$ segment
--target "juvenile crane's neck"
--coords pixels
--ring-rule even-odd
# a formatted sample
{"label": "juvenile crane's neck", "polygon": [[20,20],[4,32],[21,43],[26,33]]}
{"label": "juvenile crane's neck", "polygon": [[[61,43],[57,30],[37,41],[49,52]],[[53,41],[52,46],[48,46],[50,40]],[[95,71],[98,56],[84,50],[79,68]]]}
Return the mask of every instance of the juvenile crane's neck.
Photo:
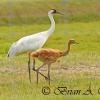
{"label": "juvenile crane's neck", "polygon": [[47,38],[54,32],[55,28],[55,22],[52,14],[50,13],[48,13],[49,18],[51,22],[51,25],[46,34]]}
{"label": "juvenile crane's neck", "polygon": [[68,49],[63,52],[63,56],[65,56],[69,53],[71,44],[69,42],[68,44]]}

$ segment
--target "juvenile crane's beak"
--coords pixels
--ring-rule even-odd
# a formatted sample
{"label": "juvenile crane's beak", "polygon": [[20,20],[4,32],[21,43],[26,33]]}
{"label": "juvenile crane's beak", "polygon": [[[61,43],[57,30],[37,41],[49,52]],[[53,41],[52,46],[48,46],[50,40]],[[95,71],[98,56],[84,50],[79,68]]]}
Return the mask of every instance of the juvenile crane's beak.
{"label": "juvenile crane's beak", "polygon": [[80,44],[77,42],[75,42],[75,44]]}

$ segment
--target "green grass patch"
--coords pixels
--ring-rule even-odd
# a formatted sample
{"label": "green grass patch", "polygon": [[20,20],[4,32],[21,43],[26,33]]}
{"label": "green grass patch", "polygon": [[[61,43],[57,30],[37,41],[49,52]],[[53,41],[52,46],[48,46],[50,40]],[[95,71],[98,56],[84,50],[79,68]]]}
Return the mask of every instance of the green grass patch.
{"label": "green grass patch", "polygon": [[[47,0],[49,1],[41,0],[28,0],[28,2],[25,0],[13,0],[15,1],[9,0],[1,0],[0,3],[0,100],[41,100],[39,99],[44,100],[44,99],[49,100],[64,100],[68,99],[69,100],[99,100],[100,97],[98,93],[98,89],[100,88],[100,77],[99,79],[100,73],[100,37],[100,17],[99,19],[100,13],[99,15],[100,1],[98,0],[65,0],[67,1],[61,0]],[[80,44],[77,45],[73,45],[70,52],[67,56],[60,59],[59,58],[60,62],[57,62],[51,66],[51,79],[52,77],[51,85],[50,87],[51,91],[50,95],[43,95],[42,92],[42,87],[47,86],[48,86],[48,82],[47,82],[40,76],[39,84],[37,87],[36,82],[36,73],[32,72],[32,83],[29,83],[28,76],[27,60],[28,60],[27,54],[17,56],[10,61],[9,61],[7,57],[7,53],[12,43],[25,36],[33,34],[42,31],[46,30],[50,27],[49,20],[47,16],[47,11],[52,8],[55,8],[64,12],[65,12],[65,16],[60,16],[56,15],[55,17],[56,23],[56,29],[55,31],[49,39],[44,46],[44,48],[51,48],[58,49],[62,50],[67,49],[67,44],[68,40],[73,38],[74,39]],[[65,86],[69,89],[81,89],[83,94],[83,92],[88,88],[89,85],[91,81],[91,87],[93,94],[94,95],[55,95],[54,93],[54,89],[59,86]],[[40,66],[41,62],[40,61],[36,61],[36,67]],[[45,75],[48,72],[44,71],[43,71]],[[66,3],[64,2],[69,1]],[[45,68],[47,71],[46,67]]]}
{"label": "green grass patch", "polygon": [[29,0],[28,2],[25,0],[20,0],[22,1],[16,0],[15,1],[9,0],[11,1],[4,0],[6,1],[1,0],[0,3],[0,25],[18,24],[34,24],[32,23],[39,24],[48,23],[47,13],[49,10],[54,8],[58,10],[63,12],[65,14],[64,17],[56,16],[57,23],[65,23],[69,21],[70,22],[79,22],[79,21],[83,22],[87,22],[96,21],[100,20],[100,16],[99,12],[100,6],[100,1],[98,0],[88,0],[84,1],[80,0],[58,0],[60,1],[54,0],[47,0],[49,1],[42,0],[38,0],[32,1],[34,0]]}
{"label": "green grass patch", "polygon": [[[11,44],[19,39],[24,36],[30,35],[30,34],[34,33],[48,29],[50,25],[46,24],[47,25],[40,24],[42,25],[34,25],[36,24],[30,25],[23,25],[5,26],[1,26],[0,29],[0,99],[5,100],[14,100],[12,99],[21,100],[28,100],[26,99],[35,100],[40,100],[40,98],[44,100],[45,99],[50,100],[54,99],[63,100],[69,99],[71,100],[75,99],[80,100],[84,99],[89,100],[87,99],[95,100],[93,99],[98,100],[99,96],[98,92],[97,94],[97,90],[99,87],[99,82],[100,84],[99,77],[99,72],[96,72],[96,69],[99,68],[100,50],[100,45],[99,47],[100,39],[100,30],[99,26],[100,22],[93,22],[87,23],[77,22],[79,23],[60,24],[56,24],[56,29],[52,36],[49,39],[44,46],[46,48],[53,48],[62,50],[67,49],[67,43],[69,39],[73,38],[80,43],[77,45],[72,45],[71,51],[69,55],[63,58],[62,58],[60,63],[56,62],[57,63],[53,64],[51,69],[55,71],[50,73],[53,80],[50,87],[52,89],[52,93],[50,95],[46,96],[42,94],[41,90],[43,86],[48,86],[48,84],[41,76],[39,82],[39,86],[36,85],[36,74],[32,72],[32,82],[30,85],[28,78],[27,59],[28,61],[27,54],[18,56],[16,57],[11,61],[10,62],[7,58],[7,53]],[[53,90],[55,88],[58,86],[66,86],[69,88],[73,89],[77,88],[82,90],[83,92],[87,88],[91,81],[92,85],[93,92],[96,93],[92,96],[76,95],[77,96],[63,95],[54,95]],[[59,74],[56,70],[59,69],[58,67],[67,69],[69,70],[63,71]],[[40,66],[41,63],[38,61],[36,61],[36,66]],[[78,69],[79,69],[83,70],[82,71],[81,73]],[[95,67],[94,71],[90,68],[94,68]],[[72,71],[76,70],[75,71],[75,72]]]}

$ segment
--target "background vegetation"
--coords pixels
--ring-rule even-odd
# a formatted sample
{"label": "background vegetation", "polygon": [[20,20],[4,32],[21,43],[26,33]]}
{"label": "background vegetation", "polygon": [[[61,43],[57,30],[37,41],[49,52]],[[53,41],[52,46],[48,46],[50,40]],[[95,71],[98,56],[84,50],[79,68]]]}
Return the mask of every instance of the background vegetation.
{"label": "background vegetation", "polygon": [[[99,14],[100,8],[100,1],[98,0],[27,0],[1,0],[0,3],[0,99],[3,100],[40,100],[45,99],[50,100],[55,99],[60,100],[64,100],[68,99],[73,100],[80,100],[84,99],[89,100],[89,99],[94,100],[99,100],[100,97],[98,93],[98,89],[100,88],[100,52],[100,12]],[[44,46],[46,48],[54,48],[62,50],[67,48],[67,42],[70,38],[74,38],[75,40],[79,42],[79,44],[77,45],[73,45],[70,54],[54,64],[52,66],[51,70],[52,80],[50,88],[52,89],[52,93],[48,96],[44,96],[41,91],[43,86],[48,86],[48,84],[41,76],[40,79],[38,87],[36,84],[36,76],[34,72],[32,72],[32,82],[30,85],[28,78],[27,58],[27,54],[15,57],[12,61],[9,61],[7,57],[7,53],[11,44],[19,39],[24,36],[36,33],[37,32],[43,31],[49,28],[50,24],[47,14],[48,10],[52,9],[53,8],[54,8],[64,13],[65,14],[64,16],[56,15],[55,14],[56,25],[56,29],[55,31]],[[54,95],[53,90],[55,87],[60,86],[66,86],[70,89],[80,89],[84,92],[88,87],[91,81],[92,88],[91,86],[94,96],[88,95],[90,96],[78,95],[74,96],[66,95],[57,95],[59,96]],[[47,68],[46,70],[46,67],[41,71],[46,74]],[[37,61],[37,66],[38,66],[42,63],[38,61]]]}

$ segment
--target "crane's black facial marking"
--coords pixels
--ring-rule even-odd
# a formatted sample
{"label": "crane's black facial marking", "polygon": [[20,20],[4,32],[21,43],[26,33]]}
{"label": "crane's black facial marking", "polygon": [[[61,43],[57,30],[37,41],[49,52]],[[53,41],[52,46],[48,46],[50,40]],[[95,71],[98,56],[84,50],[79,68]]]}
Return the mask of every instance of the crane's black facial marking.
{"label": "crane's black facial marking", "polygon": [[52,13],[54,14],[58,12],[54,9],[51,9],[54,11]]}
{"label": "crane's black facial marking", "polygon": [[52,12],[50,13],[55,14],[59,14],[63,15],[63,13],[56,11],[58,10],[52,9],[51,8]]}

